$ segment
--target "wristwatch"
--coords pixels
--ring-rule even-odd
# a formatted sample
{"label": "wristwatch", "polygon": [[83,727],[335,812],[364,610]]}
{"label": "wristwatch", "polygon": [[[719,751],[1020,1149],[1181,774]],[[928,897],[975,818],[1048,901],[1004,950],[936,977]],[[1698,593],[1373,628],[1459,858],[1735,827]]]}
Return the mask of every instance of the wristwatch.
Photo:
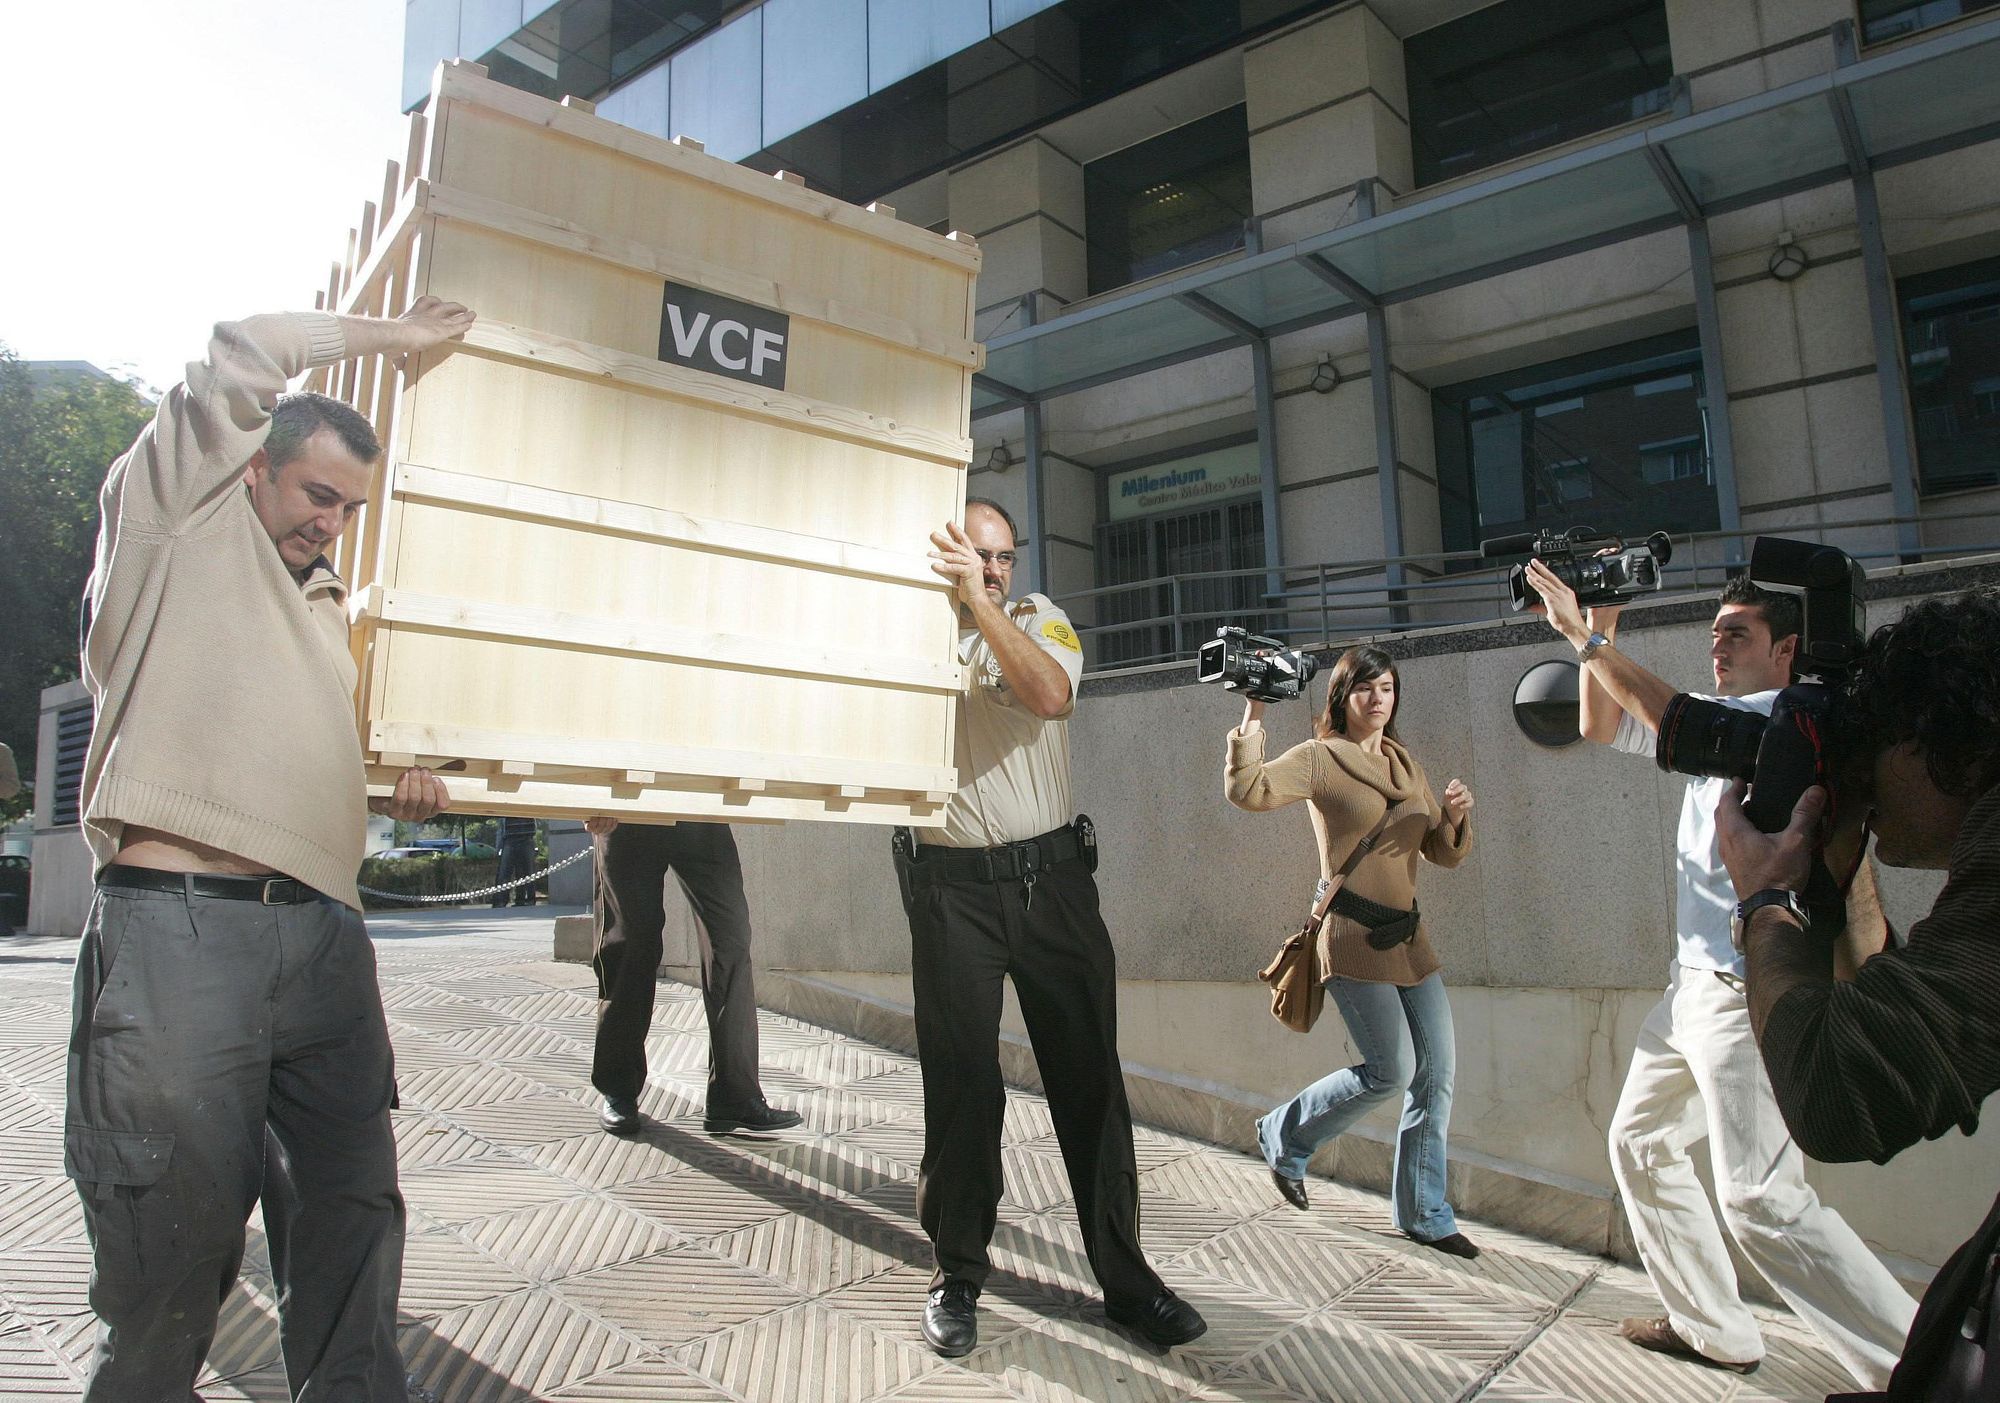
{"label": "wristwatch", "polygon": [[1756,892],[1736,904],[1731,924],[1732,944],[1739,953],[1743,952],[1748,922],[1754,912],[1768,906],[1775,906],[1789,913],[1803,930],[1809,925],[1808,917],[1798,893],[1782,888],[1769,888]]}
{"label": "wristwatch", "polygon": [[1588,663],[1600,649],[1610,645],[1611,640],[1600,631],[1592,631],[1582,646],[1577,649],[1578,660],[1579,664]]}

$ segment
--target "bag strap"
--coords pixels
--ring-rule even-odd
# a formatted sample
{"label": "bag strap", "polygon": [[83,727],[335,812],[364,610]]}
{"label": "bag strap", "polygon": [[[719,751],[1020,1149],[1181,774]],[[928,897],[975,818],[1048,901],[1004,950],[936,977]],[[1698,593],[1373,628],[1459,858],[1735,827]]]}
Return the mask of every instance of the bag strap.
{"label": "bag strap", "polygon": [[1346,879],[1373,848],[1386,828],[1400,813],[1409,801],[1403,800],[1389,806],[1382,817],[1368,833],[1360,839],[1346,861],[1329,882],[1327,890],[1313,908],[1308,923],[1308,930],[1315,936],[1323,925],[1334,898],[1342,887]]}

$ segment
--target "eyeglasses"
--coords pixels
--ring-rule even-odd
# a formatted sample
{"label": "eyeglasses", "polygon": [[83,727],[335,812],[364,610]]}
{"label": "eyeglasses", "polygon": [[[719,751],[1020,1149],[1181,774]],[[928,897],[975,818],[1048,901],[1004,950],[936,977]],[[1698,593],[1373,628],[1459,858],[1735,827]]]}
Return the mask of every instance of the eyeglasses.
{"label": "eyeglasses", "polygon": [[1015,565],[1017,558],[1016,552],[1011,550],[996,552],[975,548],[975,553],[984,564],[997,564],[1003,568],[1011,569]]}

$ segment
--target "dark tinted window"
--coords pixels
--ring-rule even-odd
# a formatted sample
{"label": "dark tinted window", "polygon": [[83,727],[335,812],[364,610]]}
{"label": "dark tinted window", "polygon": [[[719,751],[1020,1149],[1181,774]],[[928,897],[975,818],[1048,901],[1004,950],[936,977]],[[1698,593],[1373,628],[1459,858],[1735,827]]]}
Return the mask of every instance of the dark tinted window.
{"label": "dark tinted window", "polygon": [[1657,529],[1675,533],[1716,529],[1719,518],[1706,446],[1698,338],[1687,331],[1433,391],[1440,494],[1446,550],[1471,549],[1484,537],[1582,525],[1639,538]]}
{"label": "dark tinted window", "polygon": [[547,97],[592,96],[638,72],[659,57],[713,27],[738,0],[560,0],[519,31],[479,58],[496,80]]}
{"label": "dark tinted window", "polygon": [[1914,416],[1922,487],[1927,493],[2000,483],[2000,259],[1991,259],[1902,280],[1899,285],[1911,407]]}
{"label": "dark tinted window", "polygon": [[762,169],[788,168],[804,174],[814,187],[862,203],[905,183],[1224,49],[1303,15],[1332,7],[1338,0],[1066,0],[878,92],[797,134],[778,139],[747,163]]}
{"label": "dark tinted window", "polygon": [[1241,247],[1251,202],[1246,108],[1240,104],[1090,163],[1084,168],[1090,293],[1099,293]]}
{"label": "dark tinted window", "polygon": [[1881,42],[1952,21],[1964,15],[2000,6],[2000,0],[1859,0],[1864,42]]}
{"label": "dark tinted window", "polygon": [[1672,73],[1664,0],[1507,0],[1407,39],[1405,49],[1416,184],[1421,186],[1450,178],[1665,109]]}

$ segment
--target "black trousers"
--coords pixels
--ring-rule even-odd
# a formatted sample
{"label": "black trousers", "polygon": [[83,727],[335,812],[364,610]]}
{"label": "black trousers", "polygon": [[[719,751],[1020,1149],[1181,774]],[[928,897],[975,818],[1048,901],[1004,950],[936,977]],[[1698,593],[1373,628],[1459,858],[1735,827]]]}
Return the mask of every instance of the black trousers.
{"label": "black trousers", "polygon": [[645,1041],[650,1027],[663,948],[665,880],[670,871],[678,880],[696,918],[700,942],[702,987],[711,1041],[707,1107],[710,1114],[752,1109],[762,1104],[749,914],[735,842],[728,825],[690,822],[659,825],[621,823],[605,840],[597,862],[594,967],[600,1003],[591,1082],[606,1097],[637,1098],[646,1081]]}
{"label": "black trousers", "polygon": [[988,1249],[1003,1188],[1001,1145],[1005,1101],[998,1050],[1004,979],[1011,975],[1044,1084],[1090,1262],[1109,1302],[1139,1304],[1163,1289],[1140,1248],[1138,1188],[1131,1119],[1117,1050],[1115,956],[1100,914],[1095,880],[1082,860],[1071,860],[1044,870],[1028,895],[1023,882],[944,882],[914,886],[907,910],[912,933],[915,1009],[925,1106],[925,1142],[918,1188],[918,1215],[936,1253],[935,1285],[951,1277],[983,1285],[990,1271]]}
{"label": "black trousers", "polygon": [[78,954],[68,1064],[65,1160],[82,1202],[93,1253],[89,1301],[101,1324],[83,1397],[90,1403],[186,1403],[244,1255],[246,1217],[260,1197],[277,1292],[280,1342],[292,1397],[402,1403],[408,1394],[395,1331],[405,1223],[389,1115],[394,1073],[372,948],[359,913],[328,900],[283,907],[166,892],[99,888]]}
{"label": "black trousers", "polygon": [[[505,883],[521,877],[534,870],[535,858],[534,836],[530,833],[519,837],[504,837],[500,844],[495,883]],[[517,906],[535,905],[538,883],[527,883],[508,891],[496,892],[491,900],[491,907],[500,908],[510,904]]]}

